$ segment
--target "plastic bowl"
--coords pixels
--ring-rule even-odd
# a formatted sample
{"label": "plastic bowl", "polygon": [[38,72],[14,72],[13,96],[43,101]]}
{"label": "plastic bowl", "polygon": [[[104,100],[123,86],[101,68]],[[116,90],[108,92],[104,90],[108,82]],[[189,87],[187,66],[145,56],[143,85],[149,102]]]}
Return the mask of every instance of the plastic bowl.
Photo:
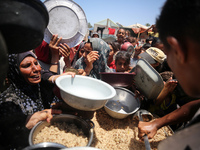
{"label": "plastic bowl", "polygon": [[132,85],[135,74],[136,73],[130,73],[116,72],[112,73],[106,72],[101,72],[100,75],[101,80],[111,85],[111,86],[118,87],[123,87],[125,88],[131,85]]}
{"label": "plastic bowl", "polygon": [[107,102],[104,107],[105,111],[112,117],[118,119],[123,119],[129,116],[130,115],[135,113],[140,107],[140,103],[139,99],[135,98],[135,94],[129,90],[124,88],[119,87],[115,87],[116,92],[116,96],[108,101]]}
{"label": "plastic bowl", "polygon": [[77,75],[73,78],[69,75],[64,75],[66,76],[61,76],[56,79],[56,84],[59,89],[60,89],[60,93],[62,98],[66,103],[72,107],[80,110],[89,111],[94,111],[98,109],[102,108],[107,101],[108,100],[112,98],[116,95],[116,92],[114,88],[110,85],[100,80],[85,76]]}

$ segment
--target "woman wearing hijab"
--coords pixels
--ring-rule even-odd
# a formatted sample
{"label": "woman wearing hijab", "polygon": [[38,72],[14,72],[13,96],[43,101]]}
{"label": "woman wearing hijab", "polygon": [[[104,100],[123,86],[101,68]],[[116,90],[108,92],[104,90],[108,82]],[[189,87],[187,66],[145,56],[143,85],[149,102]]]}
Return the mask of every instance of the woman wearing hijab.
{"label": "woman wearing hijab", "polygon": [[83,57],[82,57],[76,61],[75,69],[83,69],[88,76],[95,78],[100,79],[100,72],[111,72],[110,68],[107,65],[107,60],[109,55],[110,49],[109,45],[106,42],[99,38],[92,38],[87,41],[84,46],[84,50]]}
{"label": "woman wearing hijab", "polygon": [[48,122],[53,118],[52,114],[60,114],[61,110],[50,109],[52,103],[59,102],[59,99],[54,96],[53,92],[51,92],[54,85],[50,83],[47,79],[52,78],[53,75],[55,78],[59,77],[50,72],[45,72],[43,78],[41,72],[41,67],[38,62],[35,56],[32,52],[24,52],[26,53],[14,54],[9,55],[9,65],[8,78],[10,82],[10,86],[0,95],[0,139],[0,145],[7,149],[21,149],[28,146],[28,138],[29,130],[37,123],[42,120],[47,120]]}
{"label": "woman wearing hijab", "polygon": [[83,43],[80,43],[79,47],[76,53],[75,54],[75,55],[72,61],[71,66],[74,68],[77,60],[82,57],[82,56],[84,52],[84,48],[85,42],[81,42]]}

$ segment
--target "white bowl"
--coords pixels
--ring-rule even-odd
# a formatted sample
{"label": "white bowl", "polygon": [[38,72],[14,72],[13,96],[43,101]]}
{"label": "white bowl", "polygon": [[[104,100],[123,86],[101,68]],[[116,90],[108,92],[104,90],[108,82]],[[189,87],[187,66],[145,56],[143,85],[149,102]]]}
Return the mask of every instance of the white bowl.
{"label": "white bowl", "polygon": [[66,76],[61,76],[56,79],[56,84],[60,90],[60,93],[63,100],[69,105],[74,108],[81,110],[90,111],[94,111],[98,109],[102,108],[107,101],[108,100],[112,98],[116,95],[116,90],[110,85],[103,81],[93,78],[85,76],[77,75],[73,78],[69,75],[64,75]]}

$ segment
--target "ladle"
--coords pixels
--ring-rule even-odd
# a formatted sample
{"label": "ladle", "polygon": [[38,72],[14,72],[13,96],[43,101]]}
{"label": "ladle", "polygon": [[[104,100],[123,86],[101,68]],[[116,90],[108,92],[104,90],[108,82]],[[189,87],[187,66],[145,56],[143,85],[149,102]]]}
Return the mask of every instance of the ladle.
{"label": "ladle", "polygon": [[[135,115],[136,116],[139,118],[139,121],[143,121],[143,117],[141,116],[145,116],[144,115],[148,117],[148,119],[152,119],[153,117],[153,115],[149,112],[147,110],[141,109],[142,110],[138,110]],[[148,138],[148,137],[145,133],[144,137],[144,141],[146,150],[151,150],[150,144]]]}

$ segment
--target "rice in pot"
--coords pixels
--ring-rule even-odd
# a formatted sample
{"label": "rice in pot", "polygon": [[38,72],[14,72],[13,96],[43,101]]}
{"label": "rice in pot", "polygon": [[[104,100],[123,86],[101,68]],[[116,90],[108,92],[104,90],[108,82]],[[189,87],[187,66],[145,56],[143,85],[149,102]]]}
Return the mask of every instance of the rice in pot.
{"label": "rice in pot", "polygon": [[84,134],[81,128],[80,130],[75,124],[68,124],[64,122],[62,123],[54,123],[54,124],[49,126],[45,126],[36,136],[33,141],[34,144],[45,142],[52,142],[61,144],[67,147],[85,146],[87,145],[88,141],[87,137]]}

